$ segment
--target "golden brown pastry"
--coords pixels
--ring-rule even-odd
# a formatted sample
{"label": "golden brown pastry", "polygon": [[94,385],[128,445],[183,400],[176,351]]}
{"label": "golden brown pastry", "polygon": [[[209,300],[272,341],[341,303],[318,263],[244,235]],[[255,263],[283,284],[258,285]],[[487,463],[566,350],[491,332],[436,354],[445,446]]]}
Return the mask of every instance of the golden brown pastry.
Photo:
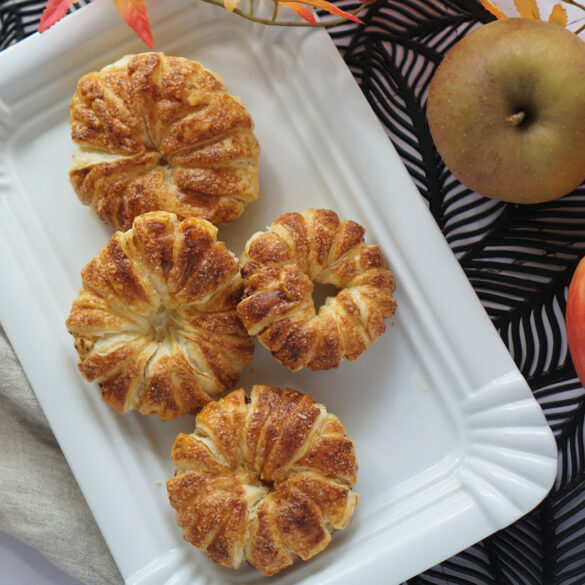
{"label": "golden brown pastry", "polygon": [[195,414],[213,397],[234,387],[245,364],[252,360],[253,343],[237,316],[235,308],[242,294],[242,283],[237,260],[224,244],[216,240],[217,228],[205,220],[192,217],[180,222],[175,215],[164,212],[152,212],[137,217],[131,230],[114,233],[99,255],[90,261],[82,270],[82,288],[72,307],[66,326],[75,339],[80,371],[87,380],[99,382],[103,400],[122,413],[135,409],[144,414],[154,414],[165,420],[188,413]]}
{"label": "golden brown pastry", "polygon": [[[364,228],[352,221],[340,221],[336,213],[323,209],[310,209],[300,213],[286,213],[278,217],[266,232],[258,232],[249,239],[241,259],[242,271],[246,284],[244,297],[237,307],[238,314],[250,334],[257,337],[278,361],[294,371],[307,367],[313,371],[337,368],[344,357],[351,361],[356,360],[385,330],[384,320],[395,314],[396,302],[393,296],[395,286],[392,274],[387,268],[379,246],[364,243]],[[333,285],[339,289],[335,297],[328,297],[316,315],[312,295],[314,282]]]}
{"label": "golden brown pastry", "polygon": [[136,216],[149,211],[164,210],[175,213],[181,218],[192,216],[200,217],[219,225],[228,223],[241,215],[247,203],[258,199],[258,168],[259,147],[253,132],[253,121],[239,99],[226,93],[223,79],[196,62],[159,53],[144,53],[126,57],[100,71],[86,74],[79,81],[70,105],[70,120],[73,140],[79,147],[73,158],[70,174],[71,183],[80,200],[105,222],[118,229],[128,230]]}
{"label": "golden brown pastry", "polygon": [[300,558],[306,561],[323,550],[331,540],[333,530],[346,527],[358,503],[358,496],[352,489],[356,482],[357,464],[353,442],[345,437],[345,430],[338,418],[309,396],[288,388],[282,390],[269,386],[255,385],[249,398],[242,389],[234,391],[218,401],[209,403],[196,417],[196,428],[192,434],[181,434],[176,438],[171,457],[177,467],[176,475],[167,481],[169,500],[177,512],[176,518],[186,540],[205,552],[214,562],[237,569],[245,560],[264,575],[273,575]]}

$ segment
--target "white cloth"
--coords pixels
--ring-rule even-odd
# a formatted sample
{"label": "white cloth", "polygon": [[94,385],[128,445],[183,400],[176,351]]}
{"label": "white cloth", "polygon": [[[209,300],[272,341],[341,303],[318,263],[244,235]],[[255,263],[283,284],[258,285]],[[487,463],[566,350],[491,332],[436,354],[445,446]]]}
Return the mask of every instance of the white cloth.
{"label": "white cloth", "polygon": [[0,455],[0,529],[37,549],[54,564],[68,574],[89,585],[120,585],[124,582],[43,413],[27,379],[0,325],[0,429],[2,440]]}

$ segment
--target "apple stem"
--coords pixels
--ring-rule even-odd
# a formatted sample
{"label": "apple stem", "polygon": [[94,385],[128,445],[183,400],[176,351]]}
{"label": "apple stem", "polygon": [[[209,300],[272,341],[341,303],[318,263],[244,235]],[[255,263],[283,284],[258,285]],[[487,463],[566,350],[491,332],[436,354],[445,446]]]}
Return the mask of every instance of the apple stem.
{"label": "apple stem", "polygon": [[517,126],[521,124],[525,119],[526,118],[526,114],[524,111],[520,111],[510,115],[506,118],[506,122],[512,126]]}

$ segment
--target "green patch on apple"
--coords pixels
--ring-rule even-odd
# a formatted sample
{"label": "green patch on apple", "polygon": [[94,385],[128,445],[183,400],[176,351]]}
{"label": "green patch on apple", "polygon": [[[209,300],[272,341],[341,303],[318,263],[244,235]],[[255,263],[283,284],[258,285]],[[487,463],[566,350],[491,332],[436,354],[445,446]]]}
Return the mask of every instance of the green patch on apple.
{"label": "green patch on apple", "polygon": [[571,192],[585,180],[585,42],[575,34],[558,24],[523,18],[506,18],[488,23],[473,31],[452,47],[438,67],[431,82],[427,104],[427,117],[433,141],[446,166],[463,185],[484,196],[508,202],[528,204],[554,200]]}

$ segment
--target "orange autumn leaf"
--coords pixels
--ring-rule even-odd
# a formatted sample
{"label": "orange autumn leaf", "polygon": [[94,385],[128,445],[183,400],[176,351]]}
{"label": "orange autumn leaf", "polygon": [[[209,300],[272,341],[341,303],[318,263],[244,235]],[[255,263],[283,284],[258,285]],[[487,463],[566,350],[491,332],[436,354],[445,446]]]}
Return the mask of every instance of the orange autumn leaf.
{"label": "orange autumn leaf", "polygon": [[240,1],[241,0],[224,0],[224,6],[228,13],[230,13],[236,8]]}
{"label": "orange autumn leaf", "polygon": [[566,28],[568,21],[567,12],[563,6],[559,3],[554,5],[548,20],[549,22],[558,24]]}
{"label": "orange autumn leaf", "polygon": [[[536,0],[513,0],[520,16],[525,18],[541,20],[539,9]],[[566,11],[561,3],[556,3],[553,7],[548,19],[550,23],[558,24],[566,28],[568,20]],[[508,16],[496,3],[489,0],[481,0],[482,6],[498,19],[508,18]]]}
{"label": "orange autumn leaf", "polygon": [[43,13],[38,27],[39,33],[44,32],[64,17],[72,3],[73,4],[75,0],[49,0]]}
{"label": "orange autumn leaf", "polygon": [[312,25],[316,25],[316,21],[314,15],[311,10],[307,7],[297,2],[291,2],[280,0],[279,5],[285,6],[290,8],[301,17]]}
{"label": "orange autumn leaf", "polygon": [[[273,2],[279,6],[284,6],[291,9],[305,20],[312,25],[316,25],[316,20],[311,8],[321,9],[337,16],[363,24],[363,22],[353,14],[341,9],[334,4],[326,0],[273,0]],[[224,8],[231,13],[239,4],[241,0],[223,0]],[[362,0],[363,4],[367,4],[372,3],[377,0]]]}
{"label": "orange autumn leaf", "polygon": [[324,10],[334,15],[339,16],[363,25],[363,21],[354,15],[341,9],[327,0],[292,0],[286,4],[290,5],[291,4],[303,4],[315,8]]}
{"label": "orange autumn leaf", "polygon": [[529,19],[533,19],[540,20],[540,14],[536,0],[514,0],[514,3],[517,10],[521,17]]}
{"label": "orange autumn leaf", "polygon": [[113,0],[120,13],[129,26],[134,30],[139,37],[149,48],[153,49],[153,39],[150,27],[147,9],[144,0]]}
{"label": "orange autumn leaf", "polygon": [[[153,38],[150,28],[146,5],[143,0],[113,0],[122,16],[128,24],[151,49],[153,48]],[[52,26],[66,15],[68,9],[76,0],[48,0],[47,4],[40,21],[38,31],[42,33]]]}
{"label": "orange autumn leaf", "polygon": [[489,0],[481,0],[482,6],[498,19],[502,19],[508,17],[497,5],[493,3]]}

